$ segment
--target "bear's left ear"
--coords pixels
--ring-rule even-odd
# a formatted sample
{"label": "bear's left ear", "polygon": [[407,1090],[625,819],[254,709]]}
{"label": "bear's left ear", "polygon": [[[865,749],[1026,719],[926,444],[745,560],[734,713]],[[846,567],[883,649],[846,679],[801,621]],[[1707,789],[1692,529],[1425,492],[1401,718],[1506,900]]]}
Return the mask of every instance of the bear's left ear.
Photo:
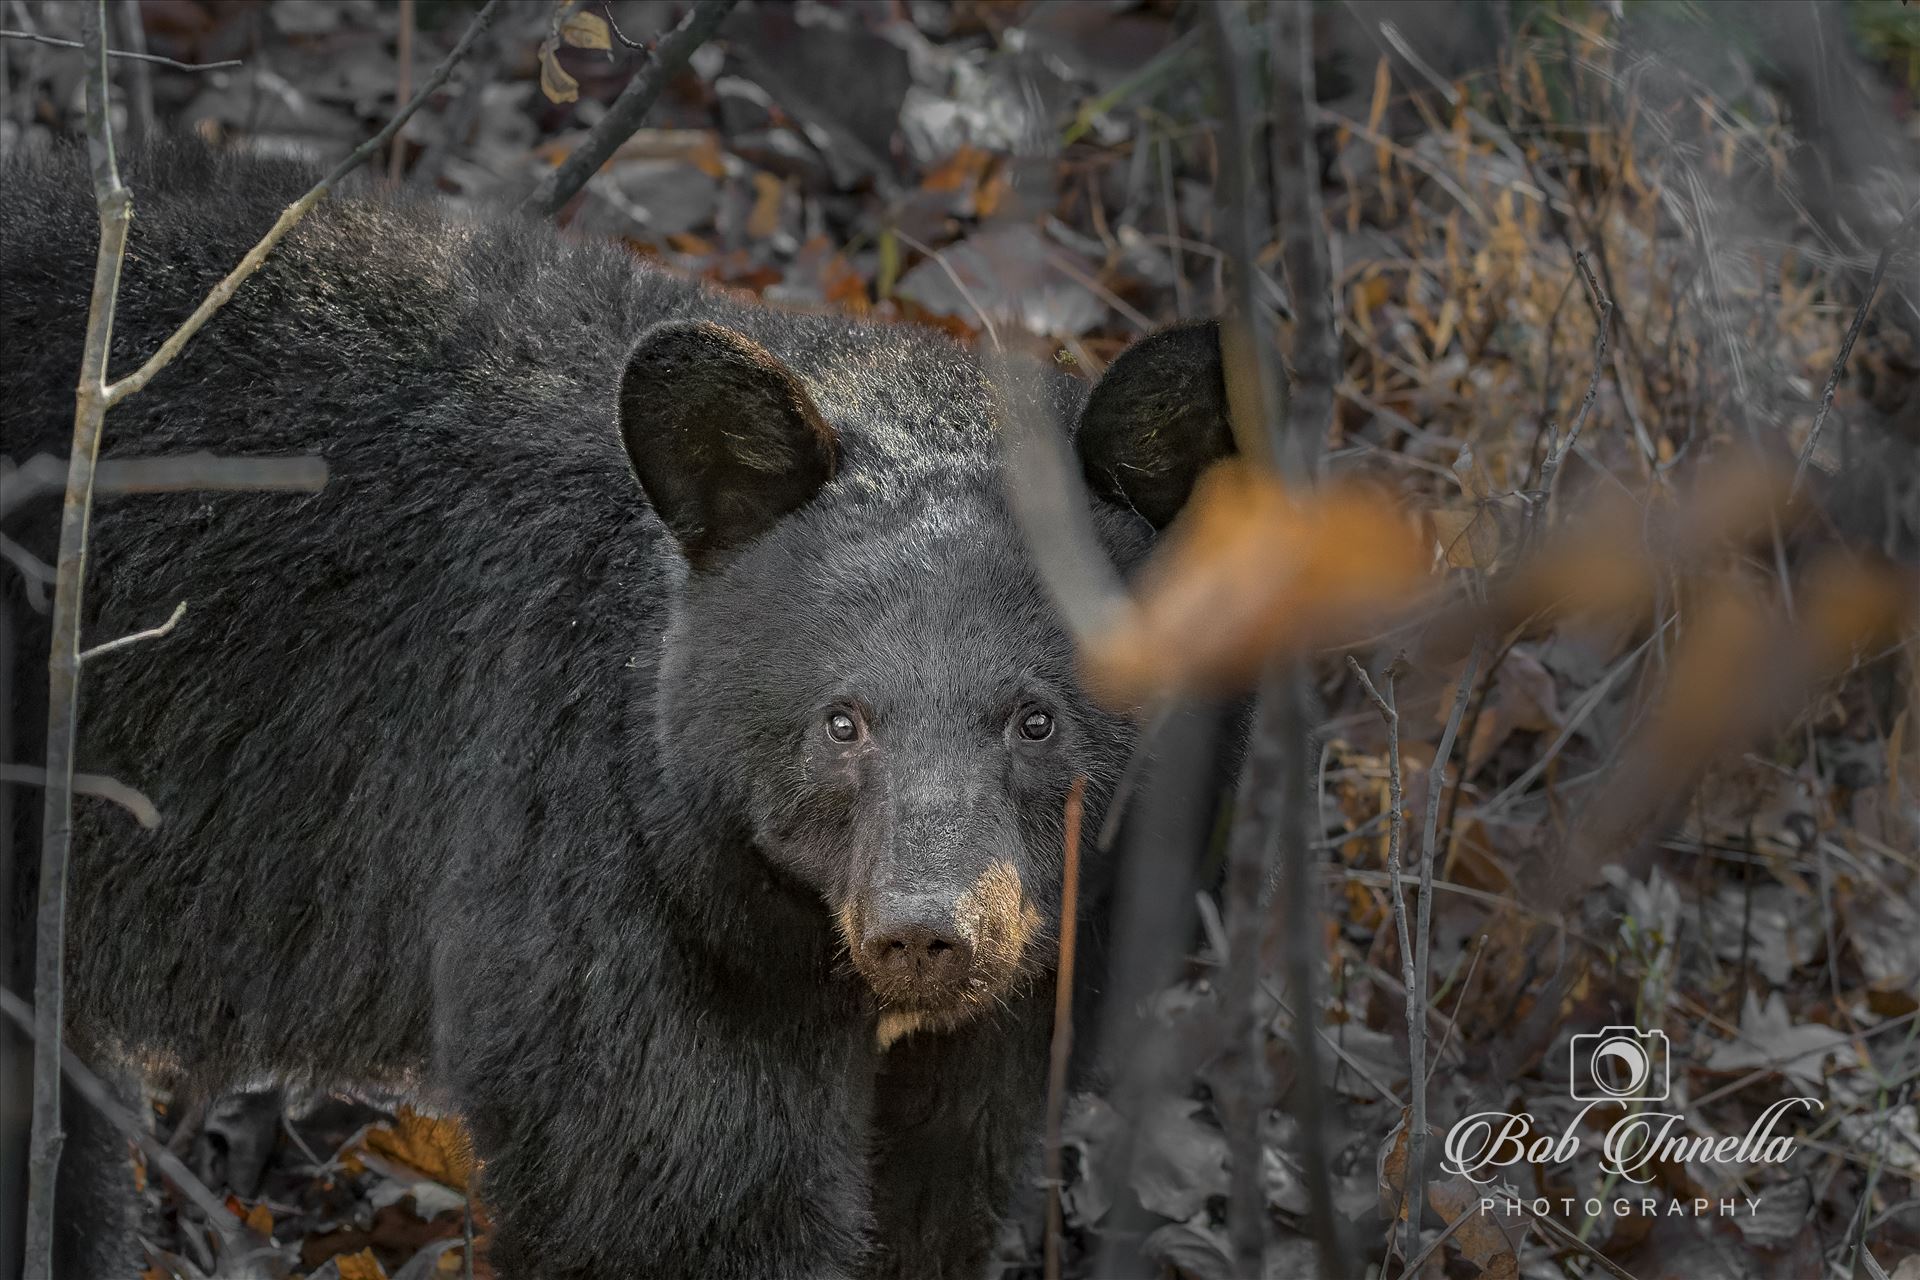
{"label": "bear's left ear", "polygon": [[1163,528],[1179,513],[1204,468],[1234,452],[1217,322],[1207,321],[1174,326],[1140,339],[1120,354],[1091,392],[1074,437],[1086,481],[1097,496],[1140,513],[1157,528]]}
{"label": "bear's left ear", "polygon": [[796,377],[768,352],[740,334],[708,321],[669,321],[644,333],[629,357],[619,390],[620,433],[642,489],[695,568],[706,567],[765,532],[779,519],[807,503],[836,472],[837,439]]}

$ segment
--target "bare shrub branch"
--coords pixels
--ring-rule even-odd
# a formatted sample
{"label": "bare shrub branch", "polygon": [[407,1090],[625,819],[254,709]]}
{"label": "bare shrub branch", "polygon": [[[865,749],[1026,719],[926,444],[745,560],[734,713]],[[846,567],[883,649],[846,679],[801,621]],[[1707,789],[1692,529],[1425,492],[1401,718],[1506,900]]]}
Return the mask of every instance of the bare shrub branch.
{"label": "bare shrub branch", "polygon": [[1871,309],[1890,262],[1900,242],[1920,217],[1920,202],[1915,202],[1890,236],[1878,256],[1858,307],[1844,337],[1824,387],[1816,418],[1798,457],[1791,487],[1791,494],[1797,494],[1818,443],[1840,379],[1857,338]]}
{"label": "bare shrub branch", "polygon": [[80,660],[78,647],[82,591],[96,459],[108,397],[106,370],[120,274],[131,217],[131,202],[118,174],[109,112],[105,0],[96,0],[85,9],[85,42],[90,60],[85,79],[87,146],[101,232],[76,400],[73,440],[62,512],[49,657],[49,692],[40,873],[36,913],[34,1086],[23,1271],[29,1280],[52,1280],[55,1231],[55,1178],[63,1142],[60,1117],[61,1039],[64,1025],[62,967],[65,950],[65,909],[70,847]]}
{"label": "bare shrub branch", "polygon": [[187,611],[187,602],[183,600],[176,607],[166,621],[154,627],[131,633],[89,648],[79,655],[82,663],[107,654],[150,640],[166,636],[176,627]]}
{"label": "bare shrub branch", "polygon": [[[161,824],[161,815],[151,800],[138,790],[109,776],[74,772],[71,776],[71,789],[76,794],[85,794],[108,800],[126,809],[144,829],[157,829]],[[27,765],[0,764],[0,783],[27,786],[46,786],[48,775],[45,769]]]}
{"label": "bare shrub branch", "polygon": [[1061,1134],[1072,1045],[1072,1011],[1077,929],[1080,842],[1086,777],[1082,775],[1074,778],[1066,803],[1064,819],[1063,884],[1060,912],[1060,933],[1047,1105],[1045,1168],[1048,1213],[1044,1249],[1044,1273],[1047,1280],[1059,1280],[1061,1272],[1061,1240],[1063,1233],[1061,1197],[1064,1180]]}
{"label": "bare shrub branch", "polygon": [[[107,50],[106,57],[125,59],[160,65],[187,72],[200,72],[241,67],[245,64],[239,60],[229,60],[200,64],[185,63],[161,56],[130,50]],[[84,49],[89,47],[83,43],[32,32],[0,28],[0,39],[15,39],[69,49]]]}
{"label": "bare shrub branch", "polygon": [[[227,1239],[242,1238],[247,1231],[227,1207],[170,1149],[153,1135],[149,1127],[118,1104],[110,1087],[70,1051],[60,1050],[62,1069],[75,1091],[115,1127],[139,1145],[146,1157],[163,1176],[176,1185],[207,1217],[214,1229]],[[37,1034],[35,1012],[11,991],[0,989],[0,1009],[28,1034]]]}
{"label": "bare shrub branch", "polygon": [[86,8],[85,45],[88,55],[85,122],[90,169],[101,231],[76,400],[73,446],[67,463],[49,654],[49,698],[44,775],[43,835],[36,915],[34,1088],[23,1271],[29,1280],[51,1280],[55,1231],[55,1181],[63,1140],[60,1119],[61,1038],[64,1022],[65,907],[70,857],[78,696],[82,657],[78,643],[88,535],[102,425],[108,408],[136,393],[163,369],[261,264],[275,245],[334,185],[383,146],[442,83],[495,16],[501,0],[491,0],[419,92],[388,125],[354,151],[291,207],[191,315],[133,375],[109,384],[107,366],[120,277],[132,212],[131,199],[119,176],[110,116],[105,0],[96,0]]}
{"label": "bare shrub branch", "polygon": [[550,218],[564,208],[625,141],[636,132],[663,91],[685,67],[694,53],[713,36],[738,0],[700,0],[673,30],[660,39],[653,53],[609,107],[606,114],[562,164],[546,175],[522,204],[522,210]]}
{"label": "bare shrub branch", "polygon": [[[1409,1090],[1412,1098],[1410,1128],[1425,1133],[1425,990],[1419,985],[1403,873],[1404,843],[1404,803],[1398,709],[1393,694],[1397,657],[1385,671],[1386,692],[1383,696],[1358,660],[1349,655],[1346,661],[1386,726],[1389,775],[1389,843],[1387,859],[1391,889],[1391,908],[1398,935],[1410,1060]],[[1411,1168],[1403,1184],[1403,1204],[1407,1217],[1403,1238],[1403,1258],[1414,1258],[1418,1244],[1423,1187],[1417,1187]],[[1409,1159],[1413,1150],[1409,1133]]]}

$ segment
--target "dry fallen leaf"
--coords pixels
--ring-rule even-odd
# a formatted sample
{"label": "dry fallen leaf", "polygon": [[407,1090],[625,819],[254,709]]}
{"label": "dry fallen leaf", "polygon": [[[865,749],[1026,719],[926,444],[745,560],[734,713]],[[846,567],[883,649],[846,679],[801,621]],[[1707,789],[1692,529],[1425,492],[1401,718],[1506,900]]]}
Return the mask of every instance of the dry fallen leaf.
{"label": "dry fallen leaf", "polygon": [[371,1248],[349,1255],[341,1255],[334,1259],[340,1280],[387,1280],[387,1275]]}
{"label": "dry fallen leaf", "polygon": [[1456,1176],[1430,1183],[1427,1190],[1428,1204],[1449,1223],[1469,1214],[1450,1241],[1483,1280],[1519,1280],[1519,1263],[1513,1242],[1498,1218],[1480,1208],[1481,1190],[1465,1179]]}
{"label": "dry fallen leaf", "polygon": [[457,1118],[425,1116],[406,1105],[397,1112],[392,1127],[377,1126],[367,1131],[364,1141],[369,1150],[390,1160],[400,1163],[445,1186],[465,1192],[474,1166],[471,1138]]}

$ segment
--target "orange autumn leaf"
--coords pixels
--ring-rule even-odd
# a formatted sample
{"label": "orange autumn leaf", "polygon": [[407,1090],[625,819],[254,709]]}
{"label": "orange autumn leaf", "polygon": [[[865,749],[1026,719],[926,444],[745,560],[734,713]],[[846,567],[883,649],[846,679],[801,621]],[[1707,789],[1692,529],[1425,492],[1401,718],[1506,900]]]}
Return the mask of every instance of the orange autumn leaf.
{"label": "orange autumn leaf", "polygon": [[372,1250],[368,1248],[349,1255],[339,1255],[334,1259],[340,1280],[388,1280],[387,1275]]}
{"label": "orange autumn leaf", "polygon": [[1665,769],[1684,774],[1723,746],[1733,722],[1742,715],[1767,673],[1771,634],[1768,617],[1751,593],[1736,586],[1715,586],[1690,613],[1685,633],[1672,654],[1666,688],[1645,738],[1646,747]]}
{"label": "orange autumn leaf", "polygon": [[989,152],[969,144],[962,144],[926,174],[922,181],[922,189],[930,191],[960,191],[978,183],[994,159]]}
{"label": "orange autumn leaf", "polygon": [[264,1239],[271,1240],[273,1236],[274,1220],[271,1211],[265,1203],[257,1203],[245,1214],[243,1221],[247,1228]]}
{"label": "orange autumn leaf", "polygon": [[1348,483],[1301,495],[1288,494],[1279,480],[1240,461],[1220,464],[1201,478],[1187,509],[1143,571],[1133,606],[1109,633],[1091,640],[1082,655],[1091,683],[1104,696],[1125,704],[1168,693],[1228,693],[1249,687],[1272,656],[1306,651],[1350,638],[1411,603],[1428,583],[1422,539],[1389,495],[1376,488]]}
{"label": "orange autumn leaf", "polygon": [[1890,643],[1903,632],[1915,630],[1920,617],[1920,591],[1910,575],[1898,569],[1836,554],[1812,568],[1801,591],[1803,626],[1809,658],[1822,678],[1838,674],[1859,652]]}
{"label": "orange autumn leaf", "polygon": [[464,1127],[457,1119],[428,1116],[402,1105],[391,1126],[378,1126],[367,1132],[363,1143],[371,1152],[414,1169],[434,1181],[465,1192],[474,1167],[471,1139]]}

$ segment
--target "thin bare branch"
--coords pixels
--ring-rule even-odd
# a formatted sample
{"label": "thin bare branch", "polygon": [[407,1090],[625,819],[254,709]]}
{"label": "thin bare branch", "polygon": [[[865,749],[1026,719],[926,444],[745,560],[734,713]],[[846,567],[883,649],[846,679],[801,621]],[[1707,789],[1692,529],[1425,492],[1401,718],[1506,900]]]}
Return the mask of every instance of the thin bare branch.
{"label": "thin bare branch", "polygon": [[1894,252],[1902,239],[1920,217],[1920,201],[1916,201],[1888,239],[1877,258],[1860,303],[1846,333],[1826,381],[1814,423],[1798,457],[1789,496],[1797,495],[1818,443],[1841,377],[1855,342],[1871,309]]}
{"label": "thin bare branch", "polygon": [[612,156],[619,146],[636,132],[661,93],[686,66],[693,54],[713,36],[738,0],[700,0],[671,32],[660,38],[652,54],[625,87],[601,119],[562,164],[546,175],[522,204],[522,210],[550,218],[562,210]]}
{"label": "thin bare branch", "polygon": [[1548,1216],[1535,1212],[1524,1197],[1509,1198],[1509,1204],[1523,1212],[1542,1229],[1542,1233],[1561,1247],[1572,1249],[1587,1256],[1602,1270],[1619,1280],[1637,1280],[1632,1274],[1561,1224]]}
{"label": "thin bare branch", "polygon": [[987,384],[1005,440],[1004,478],[1012,508],[1040,576],[1076,640],[1082,643],[1107,635],[1130,604],[1123,585],[1094,530],[1090,495],[1035,366],[994,350],[981,353]]}
{"label": "thin bare branch", "polygon": [[[226,1239],[242,1239],[247,1232],[222,1199],[209,1190],[179,1158],[154,1136],[147,1125],[121,1107],[110,1087],[70,1050],[61,1050],[61,1067],[74,1090],[117,1129],[138,1144],[153,1167],[182,1191],[205,1214],[210,1224]],[[35,1012],[14,992],[0,988],[0,1007],[24,1032],[37,1035]]]}
{"label": "thin bare branch", "polygon": [[[143,828],[151,830],[161,826],[161,814],[151,800],[138,790],[109,776],[74,772],[70,778],[73,793],[85,794],[108,800],[126,809]],[[46,769],[24,765],[0,764],[0,783],[45,787],[48,776]]]}
{"label": "thin bare branch", "polygon": [[1590,304],[1596,316],[1596,335],[1593,368],[1581,405],[1565,437],[1556,444],[1551,444],[1541,467],[1538,490],[1529,509],[1528,520],[1529,537],[1539,523],[1539,509],[1551,501],[1559,467],[1576,444],[1597,397],[1598,388],[1605,369],[1614,303],[1601,289],[1583,253],[1576,255],[1576,268],[1585,287]]}
{"label": "thin bare branch", "polygon": [[1271,7],[1271,52],[1273,108],[1273,178],[1276,218],[1282,234],[1282,254],[1294,316],[1291,361],[1296,377],[1286,431],[1308,475],[1314,473],[1333,421],[1336,385],[1341,381],[1341,348],[1320,186],[1321,169],[1312,124],[1316,107],[1310,10],[1305,0],[1285,0]]}
{"label": "thin bare branch", "polygon": [[[1309,688],[1305,672],[1293,661],[1272,662],[1260,682],[1227,851],[1228,936],[1231,950],[1222,999],[1233,1095],[1224,1098],[1232,1171],[1227,1228],[1235,1274],[1263,1275],[1268,1216],[1263,1178],[1262,1118],[1270,1104],[1259,977],[1261,940],[1268,923],[1261,902],[1268,863],[1280,858],[1278,926],[1285,941],[1283,975],[1296,1012],[1291,1021],[1295,1109],[1321,1280],[1339,1280],[1357,1274],[1333,1199],[1324,1085],[1316,1043],[1320,1006],[1316,992],[1320,941],[1313,803],[1308,793]],[[1255,290],[1263,210],[1254,176],[1253,111],[1247,53],[1254,45],[1248,4],[1216,4],[1207,11],[1223,101],[1220,206],[1235,310],[1222,326],[1222,348],[1232,432],[1242,454],[1302,487],[1312,482],[1325,434],[1294,420],[1285,373],[1277,366],[1268,315]],[[1276,131],[1312,129],[1306,104],[1292,98],[1274,101]],[[1311,58],[1303,7],[1282,3],[1286,25],[1300,44],[1286,55]],[[1311,142],[1288,154],[1312,155]]]}
{"label": "thin bare branch", "polygon": [[[100,460],[95,471],[95,497],[190,491],[267,491],[316,492],[324,487],[329,472],[325,460],[314,454],[285,457],[232,457],[198,452],[155,457]],[[0,518],[46,493],[62,491],[66,470],[66,460],[43,452],[0,476]]]}
{"label": "thin bare branch", "polygon": [[[133,60],[160,65],[187,72],[199,72],[242,67],[244,63],[238,60],[225,60],[211,63],[197,64],[184,63],[161,56],[129,50],[107,50],[106,57]],[[88,47],[81,42],[68,40],[31,32],[0,28],[0,39],[13,39],[29,41],[45,45],[71,49],[82,49]]]}
{"label": "thin bare branch", "polygon": [[49,685],[40,876],[36,909],[34,1082],[23,1271],[28,1280],[51,1280],[55,1234],[55,1181],[63,1140],[60,1116],[66,898],[70,853],[80,663],[78,647],[82,594],[97,452],[108,402],[106,372],[120,275],[131,217],[131,201],[119,178],[110,118],[105,0],[96,0],[85,8],[84,34],[89,63],[85,79],[86,136],[100,235],[76,400],[73,437],[62,514],[48,665]]}
{"label": "thin bare branch", "polygon": [[151,63],[146,56],[147,50],[140,0],[115,0],[120,26],[130,57],[125,59],[127,74],[128,129],[130,140],[136,144],[152,140],[157,134],[157,120],[152,82]]}
{"label": "thin bare branch", "polygon": [[929,246],[896,227],[892,233],[910,247],[933,260],[940,268],[974,312],[994,349],[998,351],[1005,349],[992,316],[980,303],[972,291],[948,260],[941,250]]}
{"label": "thin bare branch", "polygon": [[1045,1170],[1048,1192],[1048,1212],[1044,1251],[1045,1280],[1059,1280],[1061,1272],[1061,1242],[1063,1231],[1061,1199],[1064,1177],[1061,1135],[1072,1043],[1072,1006],[1077,930],[1079,870],[1079,849],[1086,777],[1075,776],[1065,804],[1063,857],[1064,862],[1059,951],[1048,1091]]}
{"label": "thin bare branch", "polygon": [[224,457],[202,452],[188,454],[147,458],[111,459],[101,464],[97,480],[98,492],[104,495],[145,494],[188,491],[319,492],[328,479],[328,464],[318,455],[279,457]]}
{"label": "thin bare branch", "polygon": [[85,650],[79,656],[82,663],[142,642],[163,637],[172,632],[187,612],[187,602],[183,600],[176,607],[166,621],[155,627],[128,634]]}
{"label": "thin bare branch", "polygon": [[[1414,972],[1407,998],[1409,1020],[1417,1018],[1424,1031],[1430,978],[1431,915],[1435,884],[1436,846],[1440,795],[1446,790],[1446,770],[1481,661],[1483,643],[1478,637],[1470,650],[1458,682],[1454,702],[1430,768],[1419,871],[1420,888],[1414,932]],[[1411,1103],[1408,1138],[1407,1185],[1410,1222],[1417,1222],[1425,1198],[1425,1146],[1428,1131],[1425,1034],[1410,1039]],[[1417,1243],[1417,1232],[1410,1238]]]}
{"label": "thin bare branch", "polygon": [[1263,210],[1257,207],[1252,131],[1255,114],[1243,50],[1250,41],[1245,3],[1219,3],[1207,9],[1225,109],[1222,123],[1219,203],[1226,242],[1230,313],[1221,324],[1221,339],[1232,428],[1239,453],[1291,476],[1301,474],[1302,467],[1285,465],[1286,450],[1283,438],[1289,409],[1287,383],[1271,358],[1273,347],[1271,319],[1257,289]]}
{"label": "thin bare branch", "polygon": [[[1408,1124],[1424,1126],[1426,1079],[1424,1067],[1426,1031],[1424,989],[1417,984],[1415,947],[1408,919],[1409,909],[1403,875],[1404,798],[1399,739],[1399,718],[1394,697],[1394,680],[1398,657],[1386,668],[1384,696],[1376,687],[1363,666],[1349,654],[1347,662],[1387,727],[1389,774],[1389,847],[1387,859],[1390,880],[1391,908],[1398,935],[1410,1058],[1409,1079],[1413,1115]],[[1406,1214],[1401,1256],[1412,1258],[1418,1246],[1422,1199],[1413,1199],[1413,1179],[1407,1178],[1403,1187],[1403,1208]]]}

